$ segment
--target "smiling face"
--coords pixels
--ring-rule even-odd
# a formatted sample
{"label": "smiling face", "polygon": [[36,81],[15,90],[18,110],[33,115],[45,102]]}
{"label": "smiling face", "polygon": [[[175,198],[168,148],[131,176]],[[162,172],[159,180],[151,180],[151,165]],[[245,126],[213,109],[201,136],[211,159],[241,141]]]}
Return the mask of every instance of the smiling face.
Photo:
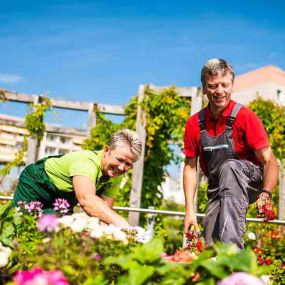
{"label": "smiling face", "polygon": [[233,87],[233,77],[229,72],[224,75],[220,72],[219,73],[213,76],[208,77],[203,88],[203,93],[206,94],[209,100],[210,108],[213,113],[217,115],[220,115],[226,107],[229,102],[231,99],[231,95]]}
{"label": "smiling face", "polygon": [[108,176],[111,177],[115,177],[123,174],[132,168],[133,164],[135,161],[134,155],[133,155],[129,146],[129,145],[125,144],[121,144],[114,148],[107,146],[104,147],[102,159],[102,170],[103,174]]}

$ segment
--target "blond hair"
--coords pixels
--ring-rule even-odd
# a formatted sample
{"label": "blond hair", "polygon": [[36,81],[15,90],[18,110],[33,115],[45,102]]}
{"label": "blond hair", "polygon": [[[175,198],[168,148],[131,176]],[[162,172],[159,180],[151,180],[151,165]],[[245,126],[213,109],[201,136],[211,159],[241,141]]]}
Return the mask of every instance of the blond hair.
{"label": "blond hair", "polygon": [[142,140],[141,140],[136,132],[129,129],[122,129],[117,131],[111,136],[111,137],[108,143],[107,144],[110,148],[114,149],[114,148],[118,147],[119,144],[125,144],[129,145],[132,153],[134,155],[135,161],[139,159],[142,151]]}
{"label": "blond hair", "polygon": [[231,65],[226,61],[222,59],[216,58],[212,58],[207,61],[203,67],[201,73],[201,78],[202,86],[205,87],[206,82],[209,77],[217,75],[218,73],[222,73],[223,77],[226,73],[230,73],[232,76],[232,81],[233,81],[235,76],[234,71]]}

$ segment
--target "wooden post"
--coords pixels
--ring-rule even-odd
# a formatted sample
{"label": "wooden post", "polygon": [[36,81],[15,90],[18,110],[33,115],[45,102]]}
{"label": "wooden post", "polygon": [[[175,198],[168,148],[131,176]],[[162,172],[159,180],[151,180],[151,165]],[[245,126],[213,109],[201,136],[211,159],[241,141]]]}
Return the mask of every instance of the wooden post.
{"label": "wooden post", "polygon": [[[194,88],[197,89],[193,91],[191,99],[191,116],[200,111],[202,107],[202,95],[199,88]],[[197,214],[198,207],[197,203],[198,197],[198,190],[197,188],[194,199],[194,209]],[[199,177],[200,171],[199,162],[197,162],[197,176],[198,186],[199,184]]]}
{"label": "wooden post", "polygon": [[279,166],[279,211],[278,215],[280,220],[285,220],[285,173],[284,162],[279,164],[280,168]]}
{"label": "wooden post", "polygon": [[[143,179],[144,158],[145,150],[146,133],[145,126],[146,125],[144,113],[139,103],[142,102],[144,95],[144,85],[140,85],[138,92],[138,108],[136,122],[136,130],[138,134],[142,140],[142,151],[140,159],[134,164],[132,179],[132,187],[130,195],[130,208],[139,208],[141,203],[141,195]],[[135,226],[139,224],[139,213],[133,212],[129,212],[129,225]]]}
{"label": "wooden post", "polygon": [[97,104],[90,103],[88,111],[88,124],[87,129],[88,127],[88,135],[90,138],[91,134],[91,131],[94,126],[95,128],[96,122],[96,114],[95,109]]}
{"label": "wooden post", "polygon": [[[33,163],[37,160],[38,156],[38,139],[30,136],[28,138],[27,152],[26,159],[26,165]],[[33,102],[34,106],[38,104],[40,99],[39,98],[41,97],[37,96],[34,96]]]}

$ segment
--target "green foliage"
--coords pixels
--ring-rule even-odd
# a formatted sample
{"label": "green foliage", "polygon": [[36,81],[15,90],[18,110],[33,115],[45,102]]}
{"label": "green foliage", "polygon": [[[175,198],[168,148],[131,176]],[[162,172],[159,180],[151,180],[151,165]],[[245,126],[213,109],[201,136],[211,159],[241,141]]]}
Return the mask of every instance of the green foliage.
{"label": "green foliage", "polygon": [[[265,262],[259,266],[270,275],[271,275],[272,279],[272,284],[285,284],[285,259],[284,255],[285,241],[284,237],[285,233],[285,225],[278,225],[263,223],[262,225],[259,223],[249,223],[247,226],[247,233],[245,236],[245,245],[249,247],[253,248],[256,253],[257,257],[261,258]],[[254,234],[256,238],[254,239],[249,239],[249,233]],[[267,265],[266,261],[270,261]]]}
{"label": "green foliage", "polygon": [[41,141],[45,131],[45,123],[43,122],[44,116],[46,111],[50,109],[51,105],[51,103],[49,99],[45,97],[41,97],[42,99],[40,103],[35,105],[33,103],[30,107],[30,113],[26,115],[25,122],[25,126],[27,130],[28,130],[31,137],[34,138],[38,139],[38,141]]}
{"label": "green foliage", "polygon": [[[27,129],[30,136],[37,139],[38,143],[42,140],[45,130],[45,125],[43,121],[44,117],[46,111],[50,109],[51,103],[49,99],[43,96],[40,104],[30,106],[30,113],[27,114],[25,118],[25,128]],[[22,146],[17,152],[13,160],[7,163],[4,167],[0,169],[0,175],[1,179],[9,174],[12,168],[23,164],[24,158],[27,150],[28,144],[28,135],[24,135]]]}
{"label": "green foliage", "polygon": [[0,177],[2,178],[8,175],[13,167],[18,166],[22,164],[27,150],[27,146],[28,140],[27,136],[24,136],[22,146],[17,152],[15,155],[15,158],[7,163],[6,163],[4,167],[0,169]]}
{"label": "green foliage", "polygon": [[100,113],[98,109],[95,109],[96,117],[96,125],[91,131],[90,137],[85,140],[82,145],[82,148],[85,149],[94,150],[98,150],[102,149],[106,145],[112,134],[120,128],[120,126],[121,125],[112,123],[112,121],[108,119],[101,113]]}
{"label": "green foliage", "polygon": [[[146,208],[150,206],[160,207],[162,199],[162,193],[159,187],[166,177],[164,177],[167,165],[172,161],[178,162],[179,158],[175,156],[173,149],[170,148],[169,142],[180,144],[182,142],[184,126],[189,115],[190,105],[189,99],[183,98],[179,95],[174,87],[164,90],[158,94],[154,92],[148,87],[146,87],[144,97],[141,106],[145,113],[146,117],[146,139],[145,158],[141,207]],[[83,148],[90,149],[101,149],[106,143],[109,137],[117,130],[121,128],[126,128],[135,129],[138,103],[138,97],[133,97],[125,108],[125,120],[120,124],[114,124],[103,115],[97,112],[97,122],[91,133],[91,136],[83,143]],[[128,182],[120,189],[120,193],[117,204],[124,206],[129,206],[129,197],[131,186],[131,173],[129,173]],[[116,182],[118,186],[122,178],[121,176]]]}
{"label": "green foliage", "polygon": [[261,97],[259,97],[253,101],[249,104],[249,108],[253,110],[259,117],[262,121],[267,132],[272,149],[277,158],[281,160],[285,158],[285,107],[279,105],[271,100],[266,100]]}
{"label": "green foliage", "polygon": [[242,271],[258,276],[264,272],[266,268],[257,266],[255,254],[249,248],[244,251],[239,251],[232,245],[218,243],[205,250],[198,256],[193,256],[191,263],[184,264],[182,259],[172,263],[161,258],[161,254],[164,250],[163,240],[159,238],[155,238],[144,244],[139,244],[132,242],[125,244],[117,240],[102,238],[98,239],[92,238],[85,232],[75,232],[68,228],[61,229],[57,231],[41,233],[37,230],[37,219],[27,213],[19,213],[8,204],[0,206],[0,214],[1,222],[6,221],[5,228],[1,227],[1,235],[9,226],[7,222],[11,223],[14,230],[12,235],[7,236],[13,248],[13,252],[8,265],[0,270],[11,277],[18,270],[27,270],[37,266],[47,271],[56,269],[60,269],[71,284],[123,284],[146,285],[163,284],[167,285],[174,284],[215,284],[219,280],[228,276],[233,272]]}

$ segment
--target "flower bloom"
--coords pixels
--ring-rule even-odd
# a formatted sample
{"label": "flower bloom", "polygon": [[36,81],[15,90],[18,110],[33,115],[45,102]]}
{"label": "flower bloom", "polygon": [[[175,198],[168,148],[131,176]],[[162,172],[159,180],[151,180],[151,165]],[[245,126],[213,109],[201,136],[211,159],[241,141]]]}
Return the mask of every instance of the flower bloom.
{"label": "flower bloom", "polygon": [[257,277],[244,272],[236,272],[238,273],[234,273],[226,278],[218,282],[217,285],[253,285],[251,284],[258,285],[264,285],[264,284],[261,279],[257,278]]}
{"label": "flower bloom", "polygon": [[9,257],[11,253],[11,249],[8,247],[4,247],[0,241],[0,268],[4,267],[8,264],[9,260]]}
{"label": "flower bloom", "polygon": [[43,204],[42,203],[38,201],[34,201],[28,202],[19,201],[18,204],[19,208],[18,209],[19,211],[23,210],[26,211],[31,214],[36,216],[37,217],[41,217],[43,212],[42,208],[43,206]]}
{"label": "flower bloom", "polygon": [[52,214],[48,214],[44,215],[39,219],[37,224],[39,231],[44,232],[49,232],[56,231],[58,228],[58,222],[56,216]]}
{"label": "flower bloom", "polygon": [[53,204],[54,208],[54,210],[58,212],[63,215],[68,213],[69,211],[70,204],[65,199],[61,198],[57,198]]}
{"label": "flower bloom", "polygon": [[40,268],[37,267],[28,271],[18,271],[15,276],[13,281],[14,281],[16,285],[68,285],[68,281],[67,280],[61,271],[57,270],[47,271],[45,271]]}
{"label": "flower bloom", "polygon": [[265,205],[263,206],[262,207],[262,211],[264,212],[265,216],[264,221],[266,222],[270,220],[274,220],[275,218],[275,214],[273,210],[266,205]]}
{"label": "flower bloom", "polygon": [[248,234],[248,238],[251,240],[256,240],[256,236],[253,232],[249,232]]}

